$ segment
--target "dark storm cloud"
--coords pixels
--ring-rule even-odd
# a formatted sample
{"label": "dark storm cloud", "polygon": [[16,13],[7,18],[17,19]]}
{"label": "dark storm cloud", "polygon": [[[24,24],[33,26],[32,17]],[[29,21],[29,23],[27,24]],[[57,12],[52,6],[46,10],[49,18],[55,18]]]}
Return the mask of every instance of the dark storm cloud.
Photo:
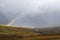
{"label": "dark storm cloud", "polygon": [[16,20],[13,25],[23,26],[34,27],[42,27],[55,26],[59,26],[60,24],[60,1],[58,0],[0,0],[0,10],[2,13],[8,17],[8,20],[10,18],[11,19],[12,18],[19,13],[20,13],[20,15]]}

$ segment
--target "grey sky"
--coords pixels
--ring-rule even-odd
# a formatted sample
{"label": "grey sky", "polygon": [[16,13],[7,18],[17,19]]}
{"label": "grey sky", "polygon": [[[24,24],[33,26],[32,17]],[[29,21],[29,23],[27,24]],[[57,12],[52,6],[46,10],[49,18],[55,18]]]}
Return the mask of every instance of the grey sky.
{"label": "grey sky", "polygon": [[[58,8],[59,10],[60,5],[59,7],[60,1],[58,0],[0,0],[0,10],[1,10],[5,12],[9,12],[6,14],[12,14],[13,13],[14,14],[15,14],[21,11],[25,11],[26,12],[27,11],[29,15],[29,13],[32,14],[29,12],[33,12],[35,15],[36,12],[39,13],[37,12],[41,12],[45,9],[46,11],[48,8],[52,9],[52,8],[54,9]],[[11,12],[11,13],[10,13],[10,12]],[[34,12],[35,12],[35,13],[34,13]]]}
{"label": "grey sky", "polygon": [[20,15],[18,19],[16,19],[16,23],[15,21],[14,25],[18,25],[21,26],[19,25],[23,26],[36,27],[49,26],[54,26],[59,25],[60,27],[60,22],[59,24],[60,20],[59,22],[60,18],[59,19],[60,15],[60,0],[0,0],[0,10],[6,17],[7,15],[7,17],[9,20],[13,18],[13,17],[19,13],[20,13]]}

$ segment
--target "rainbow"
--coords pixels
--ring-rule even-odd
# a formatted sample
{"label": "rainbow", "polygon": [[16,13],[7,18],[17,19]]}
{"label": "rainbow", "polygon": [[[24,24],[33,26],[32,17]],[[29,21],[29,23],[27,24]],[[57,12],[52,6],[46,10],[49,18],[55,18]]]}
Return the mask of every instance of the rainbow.
{"label": "rainbow", "polygon": [[10,26],[15,22],[18,17],[19,19],[20,14],[21,13],[18,14],[11,20],[5,25]]}

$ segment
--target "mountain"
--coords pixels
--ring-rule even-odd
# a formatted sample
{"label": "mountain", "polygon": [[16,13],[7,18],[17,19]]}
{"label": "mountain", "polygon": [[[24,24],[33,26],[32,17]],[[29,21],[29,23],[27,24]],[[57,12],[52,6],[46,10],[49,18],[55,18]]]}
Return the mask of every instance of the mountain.
{"label": "mountain", "polygon": [[[40,35],[36,32],[34,32],[36,31],[30,28],[25,28],[12,26],[0,25],[0,40],[48,40],[46,39],[51,40],[60,40],[60,34],[52,34],[54,35],[50,34],[44,35]],[[43,30],[42,32],[44,33]],[[42,27],[42,29],[43,29],[43,28]],[[41,33],[41,30],[40,31]]]}
{"label": "mountain", "polygon": [[37,33],[42,34],[60,34],[60,26],[56,26],[58,27],[52,27],[40,28],[36,28],[32,29]]}
{"label": "mountain", "polygon": [[3,16],[5,15],[0,12],[0,24],[6,24],[8,22],[8,18],[5,17],[7,16]]}
{"label": "mountain", "polygon": [[27,36],[36,35],[36,34],[33,30],[29,28],[25,28],[17,27],[12,26],[0,25],[0,35],[3,35],[4,37],[4,35],[8,37],[8,35],[13,36]]}

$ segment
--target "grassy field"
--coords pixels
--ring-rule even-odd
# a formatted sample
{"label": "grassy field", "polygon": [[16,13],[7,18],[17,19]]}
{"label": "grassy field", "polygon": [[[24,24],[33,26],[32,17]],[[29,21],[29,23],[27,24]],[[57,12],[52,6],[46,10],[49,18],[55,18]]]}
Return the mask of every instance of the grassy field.
{"label": "grassy field", "polygon": [[0,34],[3,35],[1,34],[8,35],[14,35],[25,36],[35,35],[36,34],[33,30],[32,32],[32,29],[26,28],[17,27],[9,26],[4,26],[0,25]]}
{"label": "grassy field", "polygon": [[33,29],[26,28],[16,27],[10,26],[6,26],[0,25],[0,40],[60,40],[60,34],[52,34],[40,35],[32,30]]}
{"label": "grassy field", "polygon": [[37,35],[24,38],[23,40],[60,40],[60,35],[53,35],[49,34],[51,35]]}

